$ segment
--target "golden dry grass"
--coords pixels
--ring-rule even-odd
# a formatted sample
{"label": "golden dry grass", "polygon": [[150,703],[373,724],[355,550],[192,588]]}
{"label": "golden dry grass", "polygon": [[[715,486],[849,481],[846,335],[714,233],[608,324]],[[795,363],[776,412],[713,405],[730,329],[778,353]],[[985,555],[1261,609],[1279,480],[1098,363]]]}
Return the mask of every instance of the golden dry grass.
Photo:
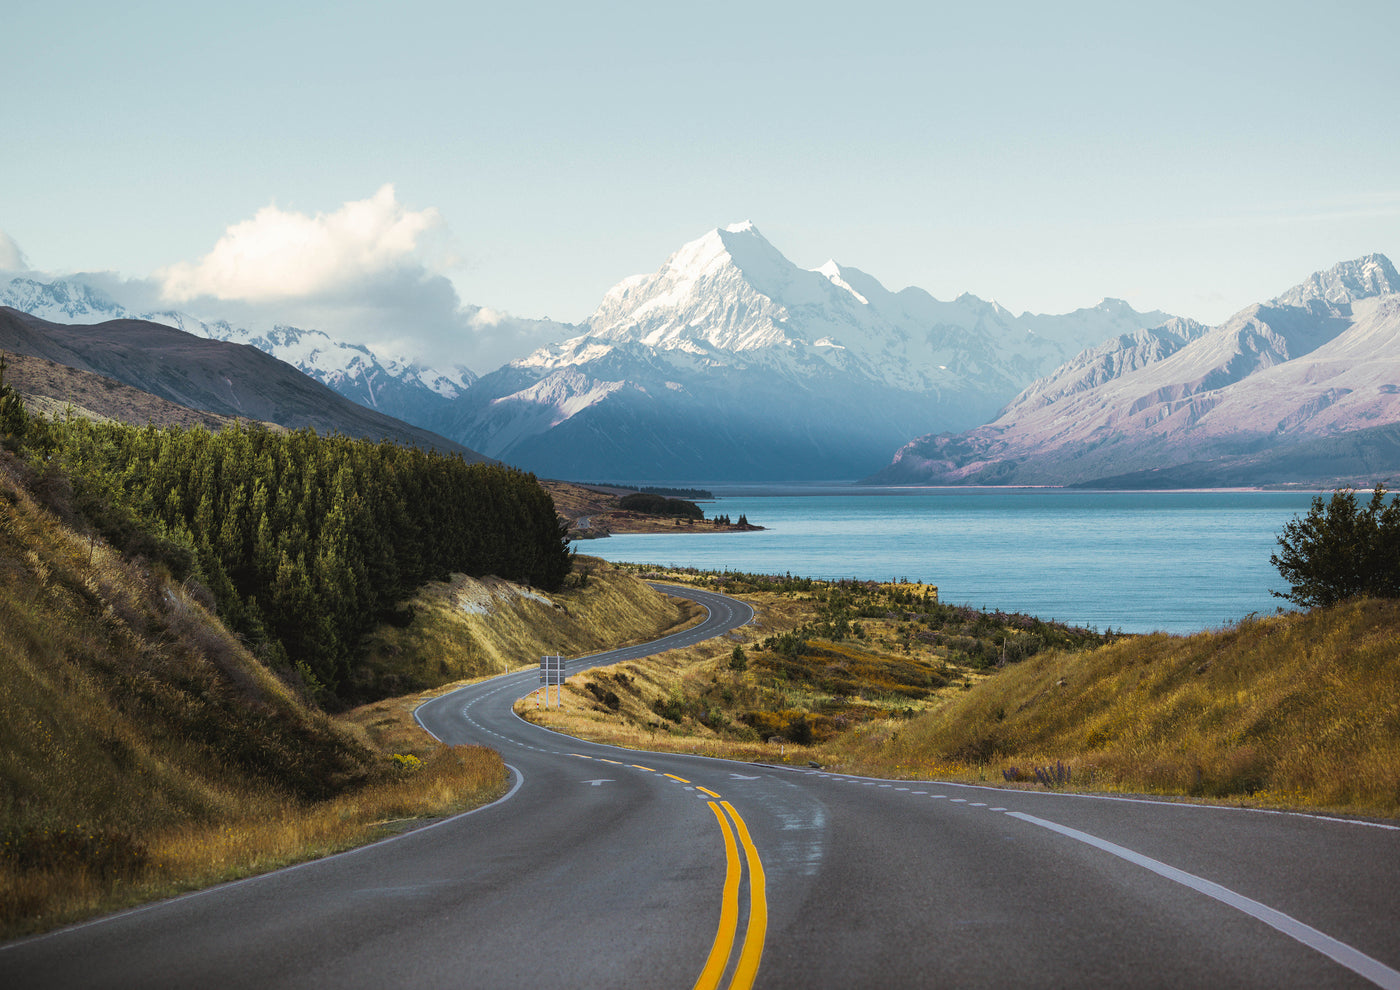
{"label": "golden dry grass", "polygon": [[[811,747],[734,737],[692,718],[698,706],[725,688],[737,696],[750,684],[779,715],[829,709],[832,700],[819,686],[794,680],[767,681],[753,663],[755,642],[813,619],[815,604],[804,595],[750,594],[761,619],[736,637],[570,679],[564,712],[520,706],[525,716],[581,737],[622,746],[766,761],[813,762],[842,771],[890,777],[955,779],[1021,786],[1038,784],[1005,782],[1006,773],[1034,782],[1034,769],[1068,763],[1072,787],[1181,796],[1273,807],[1302,807],[1389,816],[1400,814],[1400,601],[1359,601],[1316,613],[1275,616],[1189,637],[1158,635],[1125,638],[1085,652],[1046,651],[991,673],[957,669],[947,685],[925,700],[907,704],[923,714],[854,719],[854,727]],[[868,696],[880,696],[881,666],[878,646],[899,643],[896,625],[864,619],[869,638],[858,643],[816,644],[818,657],[869,675]],[[751,667],[742,675],[727,669],[733,643],[743,642]],[[686,702],[679,722],[658,717],[656,706],[672,699]],[[709,581],[706,575],[671,573],[672,580]],[[615,709],[604,702],[609,690],[618,697]]]}
{"label": "golden dry grass", "polygon": [[[571,677],[563,689],[564,708],[542,708],[536,694],[517,703],[516,709],[524,718],[580,738],[630,748],[695,754],[739,760],[804,765],[811,763],[828,764],[837,759],[837,752],[824,745],[800,745],[752,731],[741,732],[739,739],[717,719],[715,729],[693,716],[698,705],[719,713],[722,703],[708,704],[705,699],[716,699],[716,689],[762,697],[767,704],[796,715],[819,708],[832,697],[813,685],[790,681],[774,687],[769,677],[754,668],[742,673],[730,669],[730,655],[737,644],[751,656],[764,638],[797,628],[816,615],[811,596],[763,592],[738,596],[754,606],[756,621],[719,639]],[[679,722],[661,717],[656,709],[674,698],[692,702]],[[658,571],[655,577],[683,582],[694,576]],[[879,701],[851,701],[882,713],[886,710]],[[609,691],[618,698],[613,709],[603,700]],[[922,709],[925,703],[903,699],[899,703]],[[872,697],[884,694],[872,684]]]}
{"label": "golden dry grass", "polygon": [[575,656],[645,641],[695,622],[703,613],[686,603],[658,595],[636,577],[597,558],[579,556],[565,589],[547,594],[494,578],[476,579],[456,574],[450,582],[429,583],[414,600],[415,618],[407,628],[382,627],[369,638],[369,651],[357,682],[366,693],[400,695],[505,672],[538,663],[541,655],[558,652]]}
{"label": "golden dry grass", "polygon": [[433,819],[483,804],[503,794],[507,775],[498,753],[482,747],[440,747],[419,765],[338,797],[309,805],[269,792],[246,794],[243,807],[212,822],[189,822],[142,833],[135,849],[126,851],[129,865],[102,874],[67,853],[76,844],[41,835],[30,838],[30,861],[49,850],[44,861],[0,864],[0,935],[13,937],[138,903],[328,855]]}
{"label": "golden dry grass", "polygon": [[946,775],[999,781],[1012,766],[1023,773],[1061,761],[1070,764],[1078,786],[1391,815],[1400,814],[1400,602],[1367,600],[1305,614],[1270,617],[1188,637],[1157,635],[1125,639],[1083,654],[1043,654],[1006,669],[938,711],[901,727],[873,727],[849,741],[843,761],[852,768],[893,768],[908,776]]}

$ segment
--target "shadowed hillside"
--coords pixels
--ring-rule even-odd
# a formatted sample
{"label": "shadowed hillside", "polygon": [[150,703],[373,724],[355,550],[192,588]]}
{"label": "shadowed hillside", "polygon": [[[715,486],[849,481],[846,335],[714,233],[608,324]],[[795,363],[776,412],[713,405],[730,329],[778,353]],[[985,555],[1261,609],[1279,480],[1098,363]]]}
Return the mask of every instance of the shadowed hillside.
{"label": "shadowed hillside", "polygon": [[106,376],[84,371],[40,357],[10,352],[4,356],[7,363],[5,379],[23,398],[30,412],[61,418],[68,412],[98,421],[117,420],[140,425],[203,427],[210,430],[219,430],[239,422],[237,418],[193,409],[169,401]]}
{"label": "shadowed hillside", "polygon": [[80,370],[103,375],[166,400],[198,410],[278,424],[291,429],[310,427],[321,433],[395,442],[459,455],[470,461],[487,460],[482,455],[433,433],[360,406],[256,348],[198,337],[164,325],[138,320],[117,320],[91,325],[70,325],[51,323],[7,307],[0,307],[0,350],[42,358]]}

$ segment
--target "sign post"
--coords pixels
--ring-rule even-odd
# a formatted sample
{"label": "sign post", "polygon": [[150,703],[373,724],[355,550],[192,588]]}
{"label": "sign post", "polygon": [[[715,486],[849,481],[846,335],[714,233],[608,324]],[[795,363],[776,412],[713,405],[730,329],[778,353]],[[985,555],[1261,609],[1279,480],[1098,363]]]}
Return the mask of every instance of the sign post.
{"label": "sign post", "polygon": [[540,681],[544,688],[544,699],[545,707],[549,707],[549,689],[552,684],[557,688],[556,696],[558,707],[562,708],[562,686],[566,678],[566,661],[561,655],[549,656],[542,656],[540,667]]}

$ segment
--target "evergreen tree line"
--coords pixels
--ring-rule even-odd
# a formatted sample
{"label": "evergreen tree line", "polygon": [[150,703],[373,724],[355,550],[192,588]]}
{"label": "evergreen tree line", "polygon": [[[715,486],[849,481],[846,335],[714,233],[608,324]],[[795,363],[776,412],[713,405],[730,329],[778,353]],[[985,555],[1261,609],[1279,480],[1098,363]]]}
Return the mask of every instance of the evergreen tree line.
{"label": "evergreen tree line", "polygon": [[703,510],[693,502],[682,499],[647,493],[636,493],[622,497],[618,503],[621,509],[642,513],[697,519],[703,519]]}
{"label": "evergreen tree line", "polygon": [[25,446],[71,479],[75,509],[122,549],[163,562],[178,579],[192,573],[210,589],[222,618],[270,663],[299,670],[311,688],[352,702],[350,678],[362,636],[383,621],[405,624],[412,618],[402,603],[426,582],[460,572],[475,576],[491,574],[549,589],[561,586],[572,562],[550,495],[527,473],[501,466],[467,463],[459,457],[395,445],[319,435],[309,429],[286,433],[251,426],[221,431],[96,423],[71,417],[63,422],[32,417],[26,424]]}

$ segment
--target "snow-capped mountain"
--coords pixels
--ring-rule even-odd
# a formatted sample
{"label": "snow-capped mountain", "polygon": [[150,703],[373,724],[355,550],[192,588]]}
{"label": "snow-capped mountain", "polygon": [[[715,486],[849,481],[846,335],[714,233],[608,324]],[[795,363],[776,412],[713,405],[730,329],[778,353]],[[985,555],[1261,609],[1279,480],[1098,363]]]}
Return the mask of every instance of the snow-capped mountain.
{"label": "snow-capped mountain", "polygon": [[607,293],[579,336],[536,352],[482,378],[459,404],[459,417],[445,432],[471,446],[537,471],[576,477],[704,480],[855,477],[876,469],[880,451],[929,429],[960,429],[984,422],[1021,388],[1091,343],[1164,322],[1166,313],[1139,314],[1117,299],[1063,316],[1016,315],[969,294],[943,303],[917,287],[892,292],[861,270],[831,262],[810,271],[794,265],[747,222],[712,231],[676,251],[656,273],[626,278]]}
{"label": "snow-capped mountain", "polygon": [[340,342],[322,332],[277,324],[262,331],[233,325],[224,320],[204,320],[179,311],[138,312],[132,310],[80,276],[50,277],[24,273],[0,281],[0,304],[58,323],[98,323],[116,319],[136,319],[163,324],[201,337],[252,346],[291,365],[354,402],[429,429],[431,422],[444,418],[448,406],[471,386],[477,376],[461,365],[447,370],[435,369],[418,360],[376,352],[368,347]]}
{"label": "snow-capped mountain", "polygon": [[[885,483],[1017,483],[1262,484],[1291,480],[1328,480],[1400,474],[1390,432],[1400,436],[1400,275],[1383,255],[1371,255],[1319,273],[1267,303],[1254,304],[1214,329],[1176,320],[1090,348],[1019,394],[993,422],[963,433],[922,436],[899,449],[892,464],[870,480]],[[1319,442],[1351,436],[1346,444]]]}

